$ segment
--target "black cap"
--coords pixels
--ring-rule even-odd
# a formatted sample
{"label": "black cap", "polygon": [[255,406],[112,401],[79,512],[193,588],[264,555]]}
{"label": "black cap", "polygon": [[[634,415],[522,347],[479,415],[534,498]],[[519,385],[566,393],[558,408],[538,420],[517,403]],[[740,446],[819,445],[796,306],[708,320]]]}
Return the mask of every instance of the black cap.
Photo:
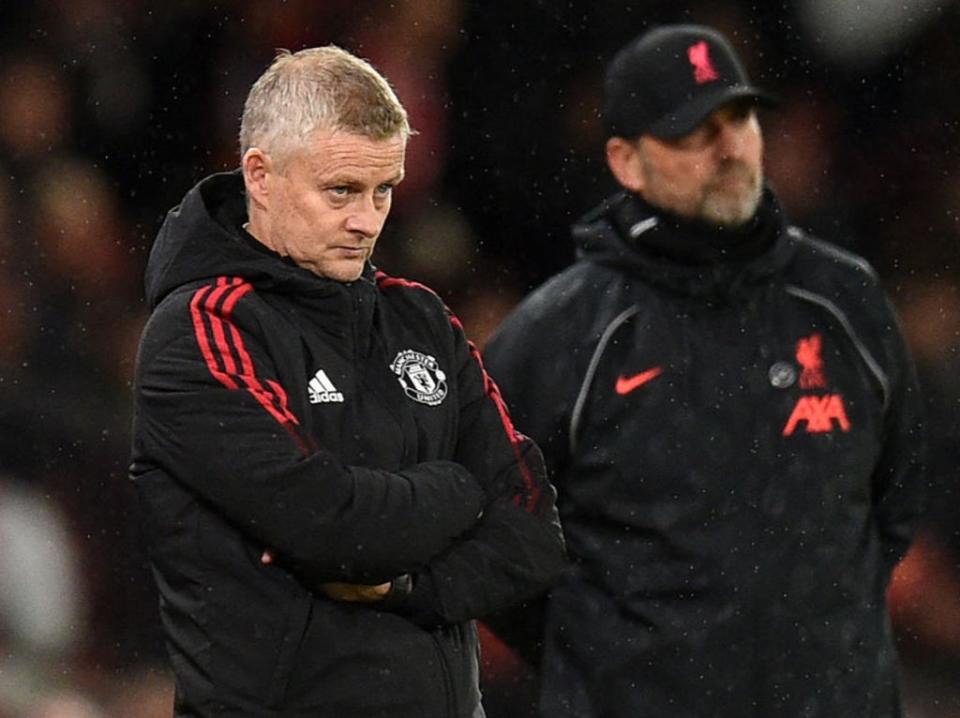
{"label": "black cap", "polygon": [[620,50],[607,69],[604,86],[604,125],[607,136],[635,137],[646,133],[662,139],[676,138],[689,133],[717,108],[733,100],[746,99],[759,104],[774,105],[774,98],[752,85],[739,58],[725,37],[710,27],[684,24],[658,27],[645,33]]}

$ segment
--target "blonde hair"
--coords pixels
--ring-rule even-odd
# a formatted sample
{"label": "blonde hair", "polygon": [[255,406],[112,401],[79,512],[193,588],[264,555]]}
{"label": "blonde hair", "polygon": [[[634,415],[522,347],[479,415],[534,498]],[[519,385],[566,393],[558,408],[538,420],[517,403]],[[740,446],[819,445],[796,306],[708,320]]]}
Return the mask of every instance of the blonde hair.
{"label": "blonde hair", "polygon": [[258,147],[281,162],[303,145],[311,134],[317,130],[346,131],[378,140],[401,136],[405,140],[411,133],[406,111],[385,78],[367,62],[334,45],[305,49],[295,53],[281,50],[270,66],[253,85],[245,102],[240,131],[241,158],[251,147]]}

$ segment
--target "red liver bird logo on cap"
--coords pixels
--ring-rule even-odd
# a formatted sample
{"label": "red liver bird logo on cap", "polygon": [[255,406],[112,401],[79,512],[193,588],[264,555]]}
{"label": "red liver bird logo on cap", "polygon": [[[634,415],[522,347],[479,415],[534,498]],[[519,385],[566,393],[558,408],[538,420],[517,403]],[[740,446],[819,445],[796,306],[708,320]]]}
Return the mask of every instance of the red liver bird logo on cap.
{"label": "red liver bird logo on cap", "polygon": [[689,47],[687,52],[689,61],[694,69],[694,79],[697,84],[702,84],[719,79],[719,75],[713,65],[709,55],[709,47],[706,41],[701,41]]}

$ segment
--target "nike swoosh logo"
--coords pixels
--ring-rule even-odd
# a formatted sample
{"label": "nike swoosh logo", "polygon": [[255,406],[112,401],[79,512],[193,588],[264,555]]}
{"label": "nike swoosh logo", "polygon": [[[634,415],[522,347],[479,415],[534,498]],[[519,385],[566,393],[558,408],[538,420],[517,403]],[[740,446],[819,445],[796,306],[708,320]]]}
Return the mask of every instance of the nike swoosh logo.
{"label": "nike swoosh logo", "polygon": [[629,377],[621,375],[616,382],[615,389],[616,393],[620,395],[626,395],[639,387],[660,375],[662,372],[662,367],[654,367]]}

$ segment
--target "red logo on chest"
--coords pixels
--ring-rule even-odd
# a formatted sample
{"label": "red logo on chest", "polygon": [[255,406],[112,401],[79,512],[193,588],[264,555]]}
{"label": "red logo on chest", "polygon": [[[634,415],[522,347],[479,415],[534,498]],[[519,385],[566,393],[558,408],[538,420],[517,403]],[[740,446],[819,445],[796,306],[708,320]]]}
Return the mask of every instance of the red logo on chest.
{"label": "red logo on chest", "polygon": [[826,383],[823,373],[823,364],[821,356],[822,342],[821,336],[815,333],[808,337],[799,339],[796,346],[796,359],[802,368],[802,372],[799,381],[800,387],[806,389],[811,388],[824,387]]}
{"label": "red logo on chest", "polygon": [[[836,426],[845,432],[850,430],[851,426],[845,410],[843,398],[840,394],[828,394],[824,395],[804,395],[799,398],[782,432],[782,436],[791,436],[801,423],[805,425],[806,433],[817,433],[830,432]],[[801,366],[799,385],[801,389],[809,389],[822,388],[826,386],[822,356],[822,337],[815,333],[807,337],[802,338],[797,342],[795,354],[797,363]]]}
{"label": "red logo on chest", "polygon": [[844,432],[849,431],[850,423],[846,414],[842,397],[836,393],[822,396],[802,396],[795,406],[783,430],[783,436],[791,436],[800,422],[805,422],[807,433],[819,433],[832,431],[835,423]]}
{"label": "red logo on chest", "polygon": [[687,51],[689,61],[694,70],[694,79],[697,84],[702,84],[719,79],[719,75],[713,65],[709,55],[709,47],[706,41],[702,41],[689,47]]}

